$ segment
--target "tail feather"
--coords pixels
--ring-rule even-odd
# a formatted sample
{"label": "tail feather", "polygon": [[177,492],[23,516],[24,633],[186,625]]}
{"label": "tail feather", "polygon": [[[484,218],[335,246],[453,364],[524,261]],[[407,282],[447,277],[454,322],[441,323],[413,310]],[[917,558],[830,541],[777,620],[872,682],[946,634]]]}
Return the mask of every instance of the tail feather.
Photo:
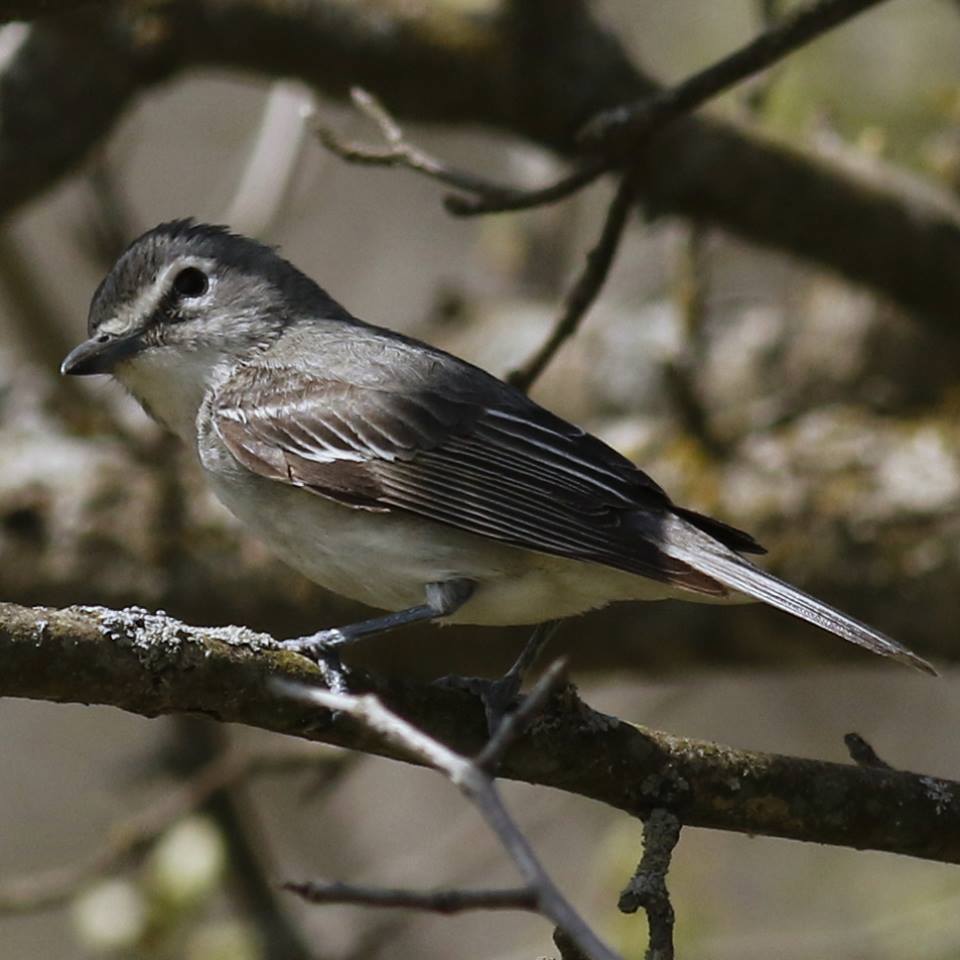
{"label": "tail feather", "polygon": [[732,589],[782,610],[875,653],[901,662],[928,674],[937,675],[937,671],[925,660],[884,634],[822,602],[763,570],[697,531],[692,531],[684,524],[685,530],[676,538],[671,535],[667,552]]}

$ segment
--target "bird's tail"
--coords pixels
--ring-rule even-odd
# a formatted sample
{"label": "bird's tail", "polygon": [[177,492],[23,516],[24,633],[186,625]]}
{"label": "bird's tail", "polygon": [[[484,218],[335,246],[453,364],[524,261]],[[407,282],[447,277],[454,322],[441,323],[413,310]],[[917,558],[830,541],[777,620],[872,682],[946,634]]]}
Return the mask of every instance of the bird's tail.
{"label": "bird's tail", "polygon": [[782,610],[875,653],[902,662],[928,674],[936,675],[936,670],[926,661],[884,634],[826,604],[759,568],[702,532],[677,518],[670,526],[665,552],[734,590]]}

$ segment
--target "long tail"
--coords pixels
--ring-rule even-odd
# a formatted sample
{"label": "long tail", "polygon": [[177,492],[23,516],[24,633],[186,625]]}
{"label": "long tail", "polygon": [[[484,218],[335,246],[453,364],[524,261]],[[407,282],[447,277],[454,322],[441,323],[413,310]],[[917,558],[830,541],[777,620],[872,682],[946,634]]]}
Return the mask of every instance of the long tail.
{"label": "long tail", "polygon": [[667,528],[667,543],[660,548],[730,588],[782,610],[875,653],[904,663],[928,674],[937,675],[937,671],[926,661],[884,634],[822,602],[752,564],[699,530],[693,529],[679,518]]}

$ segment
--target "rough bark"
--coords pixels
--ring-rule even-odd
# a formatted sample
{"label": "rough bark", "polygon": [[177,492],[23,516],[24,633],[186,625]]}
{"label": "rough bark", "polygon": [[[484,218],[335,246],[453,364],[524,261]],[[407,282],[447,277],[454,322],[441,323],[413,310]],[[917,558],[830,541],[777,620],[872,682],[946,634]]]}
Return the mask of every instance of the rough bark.
{"label": "rough bark", "polygon": [[[505,777],[558,788],[603,802],[636,816],[660,807],[674,811],[683,824],[903,854],[946,862],[960,862],[960,783],[906,772],[762,754],[671,736],[594,712],[567,687],[507,754],[500,772]],[[302,657],[268,648],[269,638],[238,628],[200,629],[134,609],[74,608],[59,610],[2,604],[0,608],[0,695],[55,701],[107,704],[146,716],[191,712],[406,760],[347,717],[320,717],[304,705],[277,695],[273,680],[319,683],[319,671]],[[485,743],[486,723],[479,702],[465,691],[407,681],[387,680],[363,674],[351,681],[357,692],[375,691],[396,712],[461,753],[474,754]]]}

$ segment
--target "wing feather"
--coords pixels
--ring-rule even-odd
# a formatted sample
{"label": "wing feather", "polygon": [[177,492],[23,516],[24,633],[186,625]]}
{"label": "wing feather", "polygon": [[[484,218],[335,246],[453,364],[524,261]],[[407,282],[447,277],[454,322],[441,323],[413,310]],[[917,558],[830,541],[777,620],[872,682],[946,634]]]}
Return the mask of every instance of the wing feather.
{"label": "wing feather", "polygon": [[623,521],[641,507],[666,516],[674,509],[667,495],[641,471],[599,440],[570,425],[503,386],[505,403],[494,406],[427,382],[403,393],[300,374],[291,369],[270,378],[245,368],[219,391],[211,409],[216,430],[231,454],[250,471],[364,509],[402,511],[528,549],[603,564],[711,595],[725,595],[726,587],[681,560],[665,555],[650,538],[637,537],[635,525]]}

